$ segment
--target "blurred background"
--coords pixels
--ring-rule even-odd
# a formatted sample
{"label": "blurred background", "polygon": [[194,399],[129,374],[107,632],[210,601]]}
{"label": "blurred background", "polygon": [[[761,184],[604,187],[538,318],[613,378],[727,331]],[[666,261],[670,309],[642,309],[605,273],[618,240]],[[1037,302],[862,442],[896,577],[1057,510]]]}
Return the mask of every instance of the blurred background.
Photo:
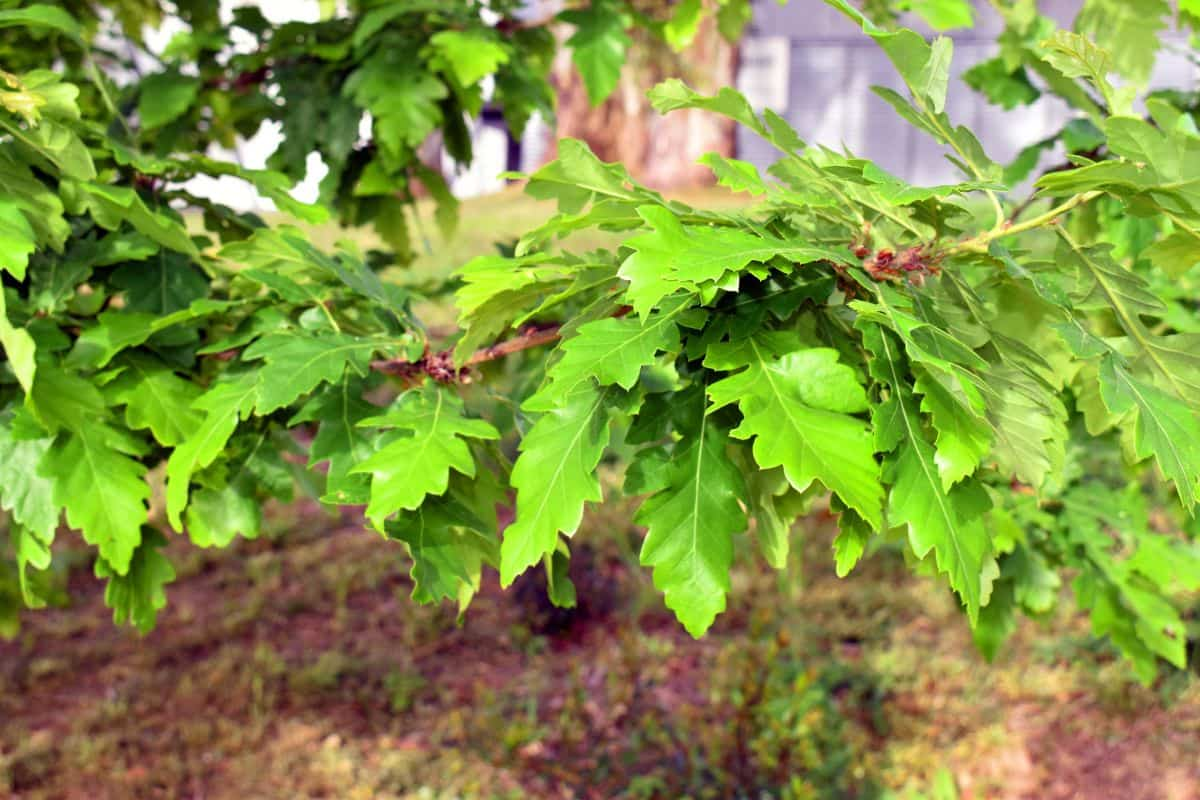
{"label": "blurred background", "polygon": [[[688,111],[658,116],[646,100],[645,91],[667,77],[680,77],[700,91],[735,85],[757,109],[770,108],[785,118],[807,141],[854,152],[919,185],[954,181],[957,173],[936,142],[896,118],[894,111],[870,90],[873,85],[904,88],[879,47],[832,7],[808,0],[754,0],[752,18],[737,44],[725,41],[708,18],[690,48],[678,54],[644,33],[634,37],[634,46],[617,92],[598,108],[592,107],[566,50],[560,51],[554,74],[558,110],[556,120],[536,119],[517,141],[509,135],[498,108],[487,107],[472,123],[474,162],[466,167],[453,163],[434,139],[426,144],[427,161],[444,172],[458,197],[480,196],[504,189],[503,171],[531,171],[553,157],[558,137],[582,138],[603,160],[624,162],[636,179],[658,189],[689,188],[711,184],[711,174],[695,161],[710,150],[749,161],[764,171],[776,158],[770,146],[751,132],[710,114]],[[1067,105],[1051,95],[1008,110],[989,103],[960,79],[964,71],[995,54],[1003,22],[988,2],[976,3],[975,28],[955,32],[954,78],[947,101],[957,123],[984,134],[992,159],[1006,164],[1027,146],[1057,131],[1070,115]],[[1200,66],[1187,53],[1186,36],[1173,30],[1156,63],[1150,87],[1195,85],[1200,78]],[[251,168],[262,168],[281,141],[278,124],[269,124],[229,155]],[[256,4],[273,23],[319,18],[319,0],[269,0]],[[228,178],[216,183],[227,203],[247,209],[270,210],[245,182]],[[1038,10],[1068,28],[1081,6],[1080,0],[1041,0]],[[525,14],[530,22],[544,22],[563,10],[562,0],[527,0]],[[312,201],[326,169],[314,153],[308,175],[295,196]],[[151,37],[163,46],[181,27],[168,22]],[[671,6],[671,0],[647,0],[647,5]],[[904,21],[919,31],[924,26],[915,18]]]}
{"label": "blurred background", "polygon": [[[1041,625],[1026,620],[992,667],[977,654],[954,596],[937,583],[912,576],[900,550],[885,547],[842,581],[832,573],[832,522],[820,513],[798,525],[790,568],[777,574],[751,558],[739,558],[729,610],[705,639],[694,641],[673,621],[636,557],[640,534],[619,502],[593,509],[579,534],[571,570],[582,604],[570,612],[551,607],[536,575],[501,593],[491,574],[467,615],[413,604],[403,551],[365,530],[356,515],[332,516],[312,502],[270,508],[268,535],[217,552],[173,545],[169,553],[179,575],[156,630],[145,637],[113,625],[83,551],[63,562],[69,606],[26,616],[15,639],[0,642],[0,796],[31,798],[907,798],[1112,798],[1182,800],[1200,798],[1200,680],[1177,672],[1148,688],[1069,608]],[[709,30],[678,54],[639,39],[615,96],[593,109],[567,59],[555,68],[558,118],[538,121],[515,141],[490,109],[472,122],[476,161],[460,169],[430,140],[424,155],[465,199],[456,238],[428,243],[410,275],[439,276],[533,227],[553,211],[499,175],[506,170],[531,170],[553,156],[557,137],[582,137],[604,160],[625,162],[637,178],[700,205],[743,202],[714,187],[695,159],[713,150],[766,166],[771,156],[755,137],[703,113],[653,114],[644,90],[667,76],[680,76],[702,91],[735,84],[757,107],[775,109],[812,141],[866,155],[915,183],[949,180],[953,171],[940,152],[869,92],[871,84],[897,84],[884,58],[848,21],[813,0],[760,0],[745,38],[733,47]],[[953,118],[976,129],[999,162],[1060,126],[1066,110],[1047,99],[1005,114],[956,81],[948,105]],[[981,3],[976,30],[955,38],[959,71],[991,55],[998,22]],[[197,191],[249,210],[272,211],[240,181],[197,183]],[[268,125],[226,156],[261,167],[279,143],[279,130]],[[318,2],[271,0],[257,4],[273,22],[318,16]],[[1183,86],[1200,78],[1196,65],[1165,51],[1155,81]],[[311,230],[321,245],[351,234],[366,248],[380,245],[373,235],[325,227]],[[313,199],[324,170],[315,154],[297,196]],[[1042,2],[1043,12],[1069,20],[1079,3]],[[530,19],[552,16],[559,3],[529,2]],[[152,35],[165,44],[174,33],[170,21]],[[619,467],[606,465],[605,481],[616,486]],[[419,211],[434,231],[432,206]]]}

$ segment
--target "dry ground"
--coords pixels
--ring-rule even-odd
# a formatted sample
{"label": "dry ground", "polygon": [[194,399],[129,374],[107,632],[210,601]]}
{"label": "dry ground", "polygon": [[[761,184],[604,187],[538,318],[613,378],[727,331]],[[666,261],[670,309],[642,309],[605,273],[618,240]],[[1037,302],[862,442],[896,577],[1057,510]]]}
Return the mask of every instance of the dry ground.
{"label": "dry ground", "polygon": [[506,595],[491,583],[458,627],[453,609],[414,606],[400,551],[352,523],[299,506],[277,522],[282,536],[242,544],[224,555],[173,547],[181,575],[157,630],[144,638],[112,627],[95,582],[80,572],[71,608],[27,615],[20,639],[0,646],[0,795],[25,798],[289,798],[926,797],[940,771],[948,771],[963,798],[1107,798],[1192,800],[1200,795],[1200,681],[1178,674],[1144,690],[1078,620],[1066,615],[1048,631],[1027,623],[997,664],[988,668],[976,655],[952,598],[930,581],[910,577],[899,556],[880,552],[845,581],[830,574],[827,523],[812,521],[804,559],[781,578],[749,565],[738,569],[733,606],[706,640],[692,641],[665,613],[648,579],[624,556],[634,537],[619,511],[601,511],[581,535],[586,547],[577,577],[588,606],[572,617],[547,608],[532,583]]}

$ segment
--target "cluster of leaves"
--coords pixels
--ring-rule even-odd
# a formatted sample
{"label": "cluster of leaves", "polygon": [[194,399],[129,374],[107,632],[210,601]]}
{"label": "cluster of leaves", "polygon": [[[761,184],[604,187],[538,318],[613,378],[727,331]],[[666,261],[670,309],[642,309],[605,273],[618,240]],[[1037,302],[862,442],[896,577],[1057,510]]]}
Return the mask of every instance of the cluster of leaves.
{"label": "cluster of leaves", "polygon": [[[371,358],[419,359],[427,343],[407,290],[380,281],[375,269],[410,258],[407,221],[417,181],[439,201],[439,221],[451,228],[456,209],[440,172],[424,165],[420,150],[433,135],[459,163],[471,160],[467,122],[489,97],[501,106],[515,135],[534,113],[552,113],[548,71],[555,43],[546,21],[521,21],[521,3],[429,0],[352,4],[342,14],[273,26],[251,5],[223,15],[216,0],[190,0],[163,7],[151,0],[101,4],[81,0],[56,6],[0,2],[0,505],[10,518],[11,559],[2,559],[3,630],[12,631],[17,597],[34,608],[58,597],[41,571],[52,567],[50,548],[62,519],[96,549],[96,575],[106,579],[115,617],[149,629],[174,572],[160,552],[159,516],[203,547],[227,545],[236,535],[257,536],[264,498],[291,499],[297,483],[339,504],[366,503],[372,465],[388,459],[382,440],[422,429],[411,398],[387,413],[361,399],[384,379],[371,371]],[[239,178],[301,222],[373,223],[391,248],[390,252],[324,254],[293,227],[269,228],[257,215],[240,213],[189,190],[196,176]],[[594,76],[614,65],[592,65],[586,50],[624,33],[612,23],[667,26],[681,47],[700,20],[693,9],[664,21],[632,16],[614,2],[577,21],[575,57]],[[215,145],[230,146],[275,122],[284,137],[267,170],[250,170],[205,155]],[[288,193],[316,152],[329,168],[318,204],[299,203]],[[300,424],[312,431],[311,462],[329,466],[318,478],[288,459],[302,449],[286,431]],[[142,31],[169,20],[181,29],[159,53],[146,46]],[[432,435],[445,434],[453,399],[433,395]],[[458,448],[450,447],[444,469],[470,470]],[[387,500],[380,492],[370,508],[410,502],[408,494]],[[166,476],[162,511],[151,495]],[[461,426],[464,436],[480,437],[478,423]]]}
{"label": "cluster of leaves", "polygon": [[[751,527],[767,562],[784,564],[791,520],[826,493],[841,522],[834,556],[843,575],[877,542],[901,539],[918,567],[946,575],[987,655],[1013,629],[1015,611],[1045,615],[1056,605],[1063,571],[1093,622],[1150,679],[1160,658],[1183,667],[1187,635],[1174,598],[1200,588],[1200,552],[1181,531],[1184,516],[1150,524],[1141,497],[1151,486],[1164,507],[1193,513],[1200,484],[1194,296],[1186,294],[1200,262],[1200,206],[1196,202],[1200,139],[1191,107],[1165,92],[1147,99],[1148,119],[1134,114],[1132,91],[1114,88],[1112,57],[1090,40],[1014,10],[1006,36],[1024,31],[1018,67],[1050,78],[1036,86],[1075,104],[1081,115],[1037,152],[1065,143],[1072,161],[1039,177],[1030,202],[1008,196],[1033,170],[1028,152],[1007,168],[992,161],[973,133],[952,123],[945,109],[952,42],[876,27],[844,3],[831,0],[884,48],[910,92],[877,91],[904,119],[944,144],[964,181],[937,187],[914,187],[863,159],[805,143],[773,112],[758,114],[732,89],[708,98],[670,81],[651,92],[659,111],[696,107],[727,115],[774,145],[781,156],[765,178],[749,163],[710,155],[705,160],[722,184],[762,199],[750,213],[715,213],[687,207],[636,185],[619,165],[599,163],[581,143],[563,142],[558,160],[530,176],[528,192],[558,201],[560,213],[521,241],[511,258],[483,258],[465,267],[459,305],[468,343],[569,306],[561,342],[548,359],[545,382],[522,403],[533,419],[512,472],[517,521],[504,532],[499,565],[502,583],[541,560],[552,571],[586,504],[600,497],[595,468],[616,430],[636,449],[623,490],[645,498],[636,519],[648,529],[641,556],[681,623],[698,635],[724,610],[736,540]],[[587,227],[633,231],[614,252],[550,254],[549,242]]]}
{"label": "cluster of leaves", "polygon": [[[555,603],[573,603],[568,544],[590,502],[601,501],[600,460],[618,445],[633,452],[622,491],[644,498],[635,520],[647,530],[640,557],[685,628],[700,636],[724,609],[740,535],[751,529],[765,561],[783,567],[795,518],[825,498],[841,524],[834,555],[841,575],[880,542],[903,542],[916,568],[946,576],[987,654],[1011,631],[1015,613],[1046,614],[1057,601],[1063,571],[1095,626],[1152,678],[1160,658],[1182,667],[1185,636],[1175,592],[1200,590],[1200,552],[1177,530],[1200,494],[1200,376],[1191,285],[1200,256],[1200,133],[1186,96],[1159,92],[1135,113],[1136,81],[1116,86],[1110,73],[1131,66],[1080,34],[1057,30],[1025,1],[1007,6],[1002,67],[976,67],[972,81],[1003,104],[1013,74],[1077,107],[1080,117],[1006,169],[945,110],[953,41],[875,25],[843,0],[831,0],[888,54],[909,93],[877,90],[904,120],[941,142],[964,176],[954,185],[916,187],[857,156],[807,144],[774,112],[757,112],[733,89],[706,97],[673,80],[651,92],[658,111],[697,108],[730,117],[772,144],[781,156],[766,176],[736,158],[704,157],[719,183],[761,201],[747,212],[709,211],[664,198],[570,139],[527,183],[530,194],[557,202],[559,212],[502,256],[481,257],[462,268],[456,297],[462,333],[451,352],[431,352],[408,289],[384,282],[358,252],[321,253],[301,234],[190,196],[182,184],[193,175],[237,175],[303,220],[375,221],[403,251],[392,201],[423,175],[416,150],[435,128],[451,140],[464,112],[477,111],[489,73],[517,117],[541,105],[540,45],[513,43],[522,27],[486,26],[452,4],[409,0],[363,8],[358,16],[269,30],[247,11],[225,24],[207,4],[181,4],[192,31],[173,41],[163,69],[123,88],[99,75],[84,22],[45,5],[0,11],[0,26],[51,39],[79,80],[40,68],[0,75],[0,275],[0,505],[10,514],[14,570],[27,605],[51,600],[42,577],[61,517],[92,546],[117,620],[151,627],[172,575],[157,517],[204,548],[259,534],[264,498],[289,499],[298,485],[332,505],[363,506],[371,526],[409,551],[417,600],[469,602],[488,566],[507,584],[541,564]],[[610,89],[634,7],[603,0],[562,14],[593,96]],[[197,154],[227,124],[242,135],[267,118],[281,121],[287,138],[271,172],[240,169]],[[684,44],[707,8],[728,28],[744,22],[743,3],[679,3],[670,17],[639,19]],[[507,355],[525,377],[503,404],[489,402],[462,378]],[[331,167],[321,205],[297,204],[286,191],[311,150]],[[1040,177],[1029,203],[1009,196],[1042,152],[1064,144],[1071,162]],[[571,253],[569,236],[592,227],[628,234],[611,250]],[[1181,516],[1151,523],[1138,501],[1145,487]],[[252,33],[260,49],[225,58],[236,31]],[[188,227],[175,205],[203,207],[205,233]],[[498,538],[497,508],[513,501],[516,518]],[[372,137],[356,140],[363,112],[371,112]]]}

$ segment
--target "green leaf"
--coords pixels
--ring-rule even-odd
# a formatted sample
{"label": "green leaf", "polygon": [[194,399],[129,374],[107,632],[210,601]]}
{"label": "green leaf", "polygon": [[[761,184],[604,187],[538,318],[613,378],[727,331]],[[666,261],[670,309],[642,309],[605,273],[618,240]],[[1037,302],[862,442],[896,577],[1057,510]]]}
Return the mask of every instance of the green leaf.
{"label": "green leaf", "polygon": [[1141,85],[1149,81],[1161,43],[1161,36],[1166,26],[1165,18],[1172,13],[1170,6],[1165,0],[1086,0],[1075,22],[1076,30],[1092,38],[1096,44],[1112,53],[1114,66],[1119,73]]}
{"label": "green leaf", "polygon": [[920,83],[913,89],[918,95],[928,101],[931,110],[935,115],[944,113],[949,85],[949,71],[953,53],[953,41],[947,37],[938,37],[932,44],[929,60],[925,64],[921,74]]}
{"label": "green leaf", "polygon": [[213,463],[222,454],[240,419],[248,418],[258,393],[258,374],[249,371],[215,384],[192,404],[194,409],[205,413],[205,417],[198,428],[170,454],[166,469],[166,510],[168,519],[175,530],[183,531],[182,513],[188,502],[190,480],[195,473]]}
{"label": "green leaf", "polygon": [[437,58],[445,64],[460,86],[465,87],[473,86],[485,77],[496,72],[499,65],[509,62],[509,52],[503,45],[478,31],[441,30],[430,37],[429,44],[436,54]]}
{"label": "green leaf", "polygon": [[902,5],[920,17],[932,28],[937,31],[943,31],[959,28],[973,28],[975,24],[973,10],[971,4],[968,0],[908,0]]}
{"label": "green leaf", "polygon": [[186,525],[189,538],[198,547],[205,548],[212,547],[225,548],[240,534],[247,539],[256,539],[261,532],[262,516],[261,506],[254,493],[242,485],[231,483],[221,489],[203,488],[195,492],[190,501],[186,513]]}
{"label": "green leaf", "polygon": [[209,281],[184,255],[159,250],[156,257],[122,265],[111,276],[111,283],[125,292],[125,310],[165,315],[187,308],[193,302],[205,297],[209,291]]}
{"label": "green leaf", "polygon": [[595,470],[610,438],[608,406],[616,389],[598,390],[594,385],[580,384],[559,407],[540,416],[521,441],[521,451],[513,467],[511,484],[517,493],[515,521],[504,532],[501,550],[501,584],[507,587],[524,571],[555,550],[560,532],[571,536],[581,523],[585,502],[603,499]]}
{"label": "green leaf", "polygon": [[698,109],[713,112],[729,118],[747,127],[785,153],[794,154],[805,149],[806,144],[784,120],[772,111],[766,110],[761,120],[744,96],[731,87],[723,87],[713,96],[700,95],[676,77],[662,82],[651,89],[648,95],[652,106],[660,113],[683,109]]}
{"label": "green leaf", "polygon": [[995,433],[991,454],[1005,474],[1014,475],[1029,485],[1039,488],[1063,467],[1067,434],[1067,412],[1057,392],[1023,370],[1011,365],[995,365],[988,370],[986,381],[978,386],[987,403],[987,415]]}
{"label": "green leaf", "polygon": [[703,17],[704,8],[702,0],[681,0],[675,7],[672,14],[663,27],[663,35],[670,47],[676,51],[681,51],[690,45],[696,36]]}
{"label": "green leaf", "polygon": [[92,426],[105,415],[105,406],[103,398],[94,383],[75,374],[52,366],[49,362],[42,362],[32,391],[27,397],[27,406],[33,413],[41,427],[52,434],[64,429],[74,431]]}
{"label": "green leaf", "polygon": [[24,281],[28,262],[28,257],[37,250],[38,244],[36,234],[25,215],[16,203],[9,200],[0,200],[0,270],[6,270],[19,281]]}
{"label": "green leaf", "polygon": [[380,145],[397,155],[415,150],[443,120],[439,104],[449,93],[447,86],[430,73],[412,65],[412,53],[406,53],[397,48],[385,48],[374,53],[372,57],[348,77],[342,91],[373,115],[376,138]]}
{"label": "green leaf", "polygon": [[68,126],[45,118],[33,128],[21,129],[0,117],[0,129],[8,133],[23,152],[31,155],[34,163],[40,165],[43,160],[58,170],[63,178],[87,181],[96,177],[96,170],[87,147],[80,137]]}
{"label": "green leaf", "polygon": [[995,585],[988,605],[981,609],[979,616],[972,626],[972,638],[979,651],[989,663],[993,661],[1001,646],[1016,629],[1016,607],[1013,582],[1006,580],[999,580]]}
{"label": "green leaf", "polygon": [[21,8],[0,10],[0,28],[17,26],[22,27],[45,28],[62,33],[78,43],[82,44],[82,31],[76,19],[60,7],[41,4],[34,4]]}
{"label": "green leaf", "polygon": [[953,150],[956,157],[949,159],[967,175],[980,182],[991,183],[999,180],[1003,172],[1000,166],[992,161],[972,131],[964,126],[954,126],[945,112],[935,112],[931,109],[915,107],[897,93],[884,87],[875,86],[871,89],[896,110],[902,118]]}
{"label": "green leaf", "polygon": [[337,383],[347,371],[361,376],[367,374],[372,356],[381,346],[380,341],[342,334],[310,335],[293,332],[268,335],[256,341],[243,352],[242,358],[247,361],[262,360],[264,364],[259,371],[259,388],[256,410],[261,416],[289,405],[324,383]]}
{"label": "green leaf", "polygon": [[[36,234],[36,242],[60,252],[71,233],[71,227],[64,217],[64,206],[59,194],[34,175],[29,163],[15,150],[0,148],[0,180],[6,188],[6,201],[17,205]],[[16,259],[7,259],[6,264],[14,263]]]}
{"label": "green leaf", "polygon": [[575,27],[575,31],[567,42],[567,46],[572,49],[572,59],[582,78],[589,98],[593,106],[599,105],[613,92],[620,78],[621,70],[625,62],[626,52],[632,41],[625,32],[626,22],[617,5],[609,0],[596,0],[585,8],[563,12],[558,16],[561,20]]}
{"label": "green leaf", "polygon": [[935,460],[944,490],[948,491],[953,484],[974,473],[990,450],[993,438],[992,429],[985,417],[981,415],[970,399],[973,386],[954,375],[948,376],[942,381],[927,373],[918,373],[914,387],[915,392],[922,395],[920,409],[929,414],[934,428],[937,432]]}
{"label": "green leaf", "polygon": [[803,491],[815,480],[821,482],[876,529],[880,526],[883,494],[870,433],[865,422],[850,415],[867,410],[866,395],[854,369],[838,362],[837,351],[826,348],[803,349],[775,359],[763,343],[751,339],[745,351],[745,369],[708,387],[713,410],[736,402],[743,416],[742,424],[731,433],[736,439],[754,438],[752,455],[763,470],[782,465],[789,481],[797,491]]}
{"label": "green leaf", "polygon": [[340,505],[364,505],[370,500],[370,476],[351,472],[352,468],[372,455],[371,439],[360,425],[363,420],[378,413],[379,408],[363,400],[362,396],[367,390],[365,381],[347,374],[337,383],[329,386],[313,396],[289,422],[289,427],[304,422],[319,422],[319,428],[309,448],[309,467],[313,468],[322,462],[327,464],[323,502]]}
{"label": "green leaf", "polygon": [[397,511],[418,509],[427,495],[441,495],[447,491],[451,469],[472,478],[475,473],[475,463],[466,439],[499,439],[499,433],[486,421],[466,417],[461,400],[444,390],[428,385],[423,390],[406,392],[382,415],[363,420],[359,426],[390,429],[401,433],[385,433],[378,441],[376,453],[352,469],[350,473],[369,473],[371,477],[370,503],[365,513],[378,530],[384,530],[384,521]]}
{"label": "green leaf", "polygon": [[746,192],[756,196],[766,193],[768,189],[757,169],[752,163],[732,158],[727,158],[714,153],[707,153],[697,162],[708,167],[717,179],[718,184],[726,187],[735,192]]}
{"label": "green leaf", "polygon": [[860,561],[864,553],[872,532],[871,526],[852,510],[846,509],[841,511],[838,518],[839,532],[833,543],[835,556],[835,573],[840,578],[847,576]]}
{"label": "green leaf", "polygon": [[1150,333],[1141,317],[1162,314],[1166,306],[1137,274],[1121,266],[1111,257],[1111,246],[1080,248],[1072,243],[1058,250],[1059,258],[1078,269],[1079,281],[1075,302],[1077,306],[1110,308],[1126,336],[1124,348],[1133,355],[1133,370],[1150,378],[1143,381],[1110,354],[1101,362],[1100,387],[1106,406],[1115,414],[1137,411],[1136,446],[1139,459],[1154,454],[1165,475],[1174,483],[1183,503],[1191,509],[1196,500],[1200,475],[1200,449],[1192,445],[1196,440],[1181,437],[1197,432],[1196,397],[1200,387],[1200,361],[1192,350]]}
{"label": "green leaf", "polygon": [[[877,86],[872,89],[893,107],[905,119],[955,151],[958,160],[952,159],[965,172],[980,181],[996,180],[1000,173],[999,167],[989,159],[973,133],[964,127],[954,127],[944,112],[953,44],[948,38],[940,37],[931,45],[920,35],[908,28],[885,32],[845,0],[824,0],[827,4],[836,8],[859,25],[883,50],[909,89],[913,99],[911,105],[893,90]],[[948,0],[933,0],[930,7],[935,3],[945,6],[949,5]]]}
{"label": "green leaf", "polygon": [[28,566],[40,571],[48,570],[52,563],[52,553],[53,535],[46,539],[17,522],[10,525],[10,538],[17,569],[22,598],[27,608],[44,608],[47,604],[47,597],[37,576],[29,577]]}
{"label": "green leaf", "polygon": [[1024,68],[1020,67],[1011,71],[1003,58],[997,57],[979,63],[964,73],[962,77],[969,86],[985,95],[990,102],[1007,110],[1033,103],[1040,97],[1041,93],[1030,81]]}
{"label": "green leaf", "polygon": [[717,14],[717,27],[723,38],[732,43],[738,42],[741,38],[746,26],[751,20],[753,15],[752,0],[724,0],[720,4]]}
{"label": "green leaf", "polygon": [[792,490],[783,471],[779,469],[764,471],[753,469],[742,470],[746,474],[748,506],[755,522],[755,535],[764,558],[771,567],[782,570],[786,568],[790,547],[790,532],[798,512],[803,509],[797,508],[796,498],[803,497]]}
{"label": "green leaf", "polygon": [[664,593],[666,604],[693,637],[700,637],[725,608],[725,596],[730,590],[729,572],[733,557],[733,535],[746,529],[746,517],[739,502],[746,498],[742,476],[727,455],[728,436],[705,412],[702,395],[687,403],[689,427],[680,431],[683,439],[676,445],[666,472],[667,487],[645,500],[634,520],[648,528],[640,556],[641,564],[653,567],[654,585]]}
{"label": "green leaf", "polygon": [[429,168],[423,164],[419,163],[412,169],[436,204],[434,217],[440,232],[446,240],[450,240],[457,231],[459,202],[450,189],[444,176],[439,172]]}
{"label": "green leaf", "polygon": [[914,31],[903,28],[889,32],[881,29],[845,0],[825,0],[826,4],[836,8],[853,21],[880,46],[904,81],[918,99],[927,100],[927,93],[921,87],[930,85],[931,77],[935,86],[942,84],[940,78],[926,71],[933,55],[933,49],[925,39]]}
{"label": "green leaf", "polygon": [[602,386],[615,384],[629,391],[637,381],[643,368],[652,365],[659,351],[675,352],[680,346],[679,333],[674,320],[691,305],[688,298],[668,301],[659,311],[640,320],[632,317],[608,318],[585,323],[578,328],[575,334],[558,345],[563,356],[546,372],[550,382],[524,404],[527,410],[544,411],[554,407],[579,386],[594,379]]}
{"label": "green leaf", "polygon": [[793,239],[786,240],[770,235],[759,235],[735,228],[684,225],[671,210],[657,206],[640,206],[637,211],[652,231],[626,239],[625,246],[635,251],[622,263],[618,274],[630,284],[626,294],[637,315],[644,316],[664,298],[679,289],[693,287],[701,283],[719,281],[729,273],[744,270],[751,264],[766,262],[779,256],[800,265],[822,260],[846,263],[848,254],[829,248]]}
{"label": "green leaf", "polygon": [[202,416],[191,406],[201,393],[200,388],[175,374],[172,369],[150,358],[139,356],[127,360],[124,371],[105,387],[106,393],[114,405],[125,405],[125,423],[133,430],[149,429],[160,444],[171,447],[179,444],[196,431]]}
{"label": "green leaf", "polygon": [[456,272],[464,283],[455,294],[456,305],[459,310],[459,326],[465,330],[455,349],[456,362],[460,365],[477,349],[490,343],[511,326],[519,318],[555,290],[562,288],[569,279],[570,271],[563,265],[553,262],[554,258],[546,253],[509,259],[501,256],[477,256]]}
{"label": "green leaf", "polygon": [[3,350],[7,363],[23,389],[28,393],[33,389],[36,371],[36,343],[26,329],[12,326],[8,318],[4,287],[0,285],[0,346]]}
{"label": "green leaf", "polygon": [[600,161],[585,143],[577,139],[565,138],[558,141],[558,157],[540,168],[529,177],[525,192],[538,199],[556,199],[560,212],[575,214],[589,203],[605,198],[614,198],[628,201],[645,202],[657,196],[646,192],[640,192],[627,186],[632,180],[624,166]]}
{"label": "green leaf", "polygon": [[1040,44],[1043,60],[1068,78],[1087,78],[1100,91],[1113,115],[1130,115],[1135,87],[1127,86],[1117,90],[1107,78],[1114,68],[1110,53],[1090,40],[1076,33],[1056,29],[1052,36]]}
{"label": "green leaf", "polygon": [[177,576],[170,562],[161,552],[167,541],[158,531],[147,528],[139,546],[129,562],[127,570],[118,570],[105,559],[97,559],[95,566],[95,577],[109,579],[105,591],[105,602],[113,611],[113,619],[116,624],[130,623],[144,634],[154,629],[158,612],[167,604],[165,585],[173,581]]}
{"label": "green leaf", "polygon": [[1200,263],[1200,232],[1187,230],[1178,230],[1152,244],[1142,254],[1171,278],[1179,278]]}
{"label": "green leaf", "polygon": [[1112,413],[1120,415],[1136,410],[1135,448],[1139,460],[1154,456],[1165,476],[1174,483],[1182,503],[1191,509],[1200,495],[1200,426],[1192,405],[1132,376],[1111,354],[1102,360],[1100,370],[1100,388],[1105,404]]}
{"label": "green leaf", "polygon": [[148,131],[159,128],[179,118],[195,103],[201,86],[201,78],[184,75],[174,69],[166,72],[153,74],[142,78],[138,85],[139,89],[137,109],[143,130]]}
{"label": "green leaf", "polygon": [[483,564],[496,564],[499,558],[494,519],[483,519],[453,491],[445,497],[429,498],[416,509],[387,522],[386,532],[389,538],[404,542],[412,559],[413,599],[422,603],[435,603],[444,599],[457,600],[463,609],[480,587]]}
{"label": "green leaf", "polygon": [[189,236],[182,222],[166,211],[159,209],[151,211],[134,189],[127,187],[89,183],[82,186],[98,224],[109,230],[117,230],[123,221],[130,224],[138,231],[164,247],[195,257],[199,257],[199,252]]}
{"label": "green leaf", "polygon": [[543,558],[543,565],[545,569],[547,595],[553,606],[560,608],[574,608],[577,603],[577,593],[575,585],[569,576],[569,550],[565,541],[560,539],[554,552]]}
{"label": "green leaf", "polygon": [[889,493],[888,514],[889,523],[907,525],[910,543],[917,558],[924,558],[931,550],[935,552],[939,570],[947,574],[951,585],[959,594],[973,624],[991,591],[991,582],[998,573],[991,551],[991,540],[981,518],[991,504],[980,484],[967,481],[947,491],[937,468],[934,449],[925,438],[916,402],[909,390],[900,348],[889,333],[875,326],[864,328],[865,345],[873,352],[872,374],[891,388],[888,400],[876,409],[874,420],[879,440],[890,445],[882,449],[896,452],[885,464],[885,473],[893,485]]}
{"label": "green leaf", "polygon": [[10,513],[13,520],[41,541],[47,543],[52,542],[58,525],[61,509],[54,499],[54,480],[40,473],[39,466],[53,446],[53,438],[45,436],[30,438],[19,437],[13,423],[13,414],[0,414],[0,508]]}
{"label": "green leaf", "polygon": [[[1122,653],[1132,661],[1141,680],[1148,685],[1157,673],[1157,657],[1162,657],[1179,669],[1186,668],[1186,646],[1185,623],[1165,593],[1170,587],[1152,583],[1162,570],[1150,560],[1134,558],[1118,560],[1112,546],[1112,534],[1141,550],[1145,543],[1153,544],[1154,535],[1149,533],[1147,515],[1137,487],[1131,484],[1125,492],[1116,492],[1098,481],[1074,486],[1063,498],[1063,535],[1072,547],[1071,564],[1080,571],[1072,585],[1080,607],[1090,611],[1093,632],[1099,636],[1108,635]],[[1187,568],[1187,555],[1178,551],[1174,569]]]}
{"label": "green leaf", "polygon": [[65,508],[67,521],[74,528],[81,531],[85,540],[98,548],[100,555],[117,575],[127,575],[134,553],[142,539],[141,528],[148,518],[147,502],[150,496],[150,488],[145,479],[146,467],[129,457],[130,447],[110,429],[94,423],[64,435],[41,462],[40,474],[54,481],[54,502]]}
{"label": "green leaf", "polygon": [[106,366],[112,358],[124,349],[142,344],[153,334],[157,318],[154,314],[114,310],[102,312],[96,319],[96,324],[84,330],[77,339],[65,363],[67,367],[74,369],[94,369]]}

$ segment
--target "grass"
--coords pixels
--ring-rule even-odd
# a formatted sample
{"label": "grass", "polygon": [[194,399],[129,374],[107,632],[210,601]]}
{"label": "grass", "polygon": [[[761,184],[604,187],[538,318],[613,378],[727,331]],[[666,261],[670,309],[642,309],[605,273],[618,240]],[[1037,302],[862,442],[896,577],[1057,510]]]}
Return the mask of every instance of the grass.
{"label": "grass", "polygon": [[170,549],[181,575],[157,630],[145,638],[112,627],[96,583],[78,576],[72,608],[31,614],[19,639],[0,648],[0,793],[23,798],[77,797],[650,798],[923,798],[948,773],[963,798],[1180,797],[1200,782],[1200,686],[1185,677],[1142,689],[1108,648],[1047,647],[1085,634],[1083,621],[1066,612],[1042,627],[1024,623],[996,665],[987,667],[974,650],[955,598],[937,582],[911,576],[899,551],[883,549],[843,581],[831,574],[831,521],[818,515],[797,526],[792,567],[780,575],[761,566],[748,539],[740,543],[731,606],[708,637],[694,641],[670,618],[646,575],[627,555],[637,538],[626,506],[611,504],[594,512],[576,538],[574,576],[587,603],[573,616],[550,610],[535,579],[504,593],[490,580],[460,628],[453,608],[413,605],[402,552],[349,520],[333,520],[309,507],[290,508],[291,529],[278,538],[239,543],[228,553],[197,551],[178,541]]}

